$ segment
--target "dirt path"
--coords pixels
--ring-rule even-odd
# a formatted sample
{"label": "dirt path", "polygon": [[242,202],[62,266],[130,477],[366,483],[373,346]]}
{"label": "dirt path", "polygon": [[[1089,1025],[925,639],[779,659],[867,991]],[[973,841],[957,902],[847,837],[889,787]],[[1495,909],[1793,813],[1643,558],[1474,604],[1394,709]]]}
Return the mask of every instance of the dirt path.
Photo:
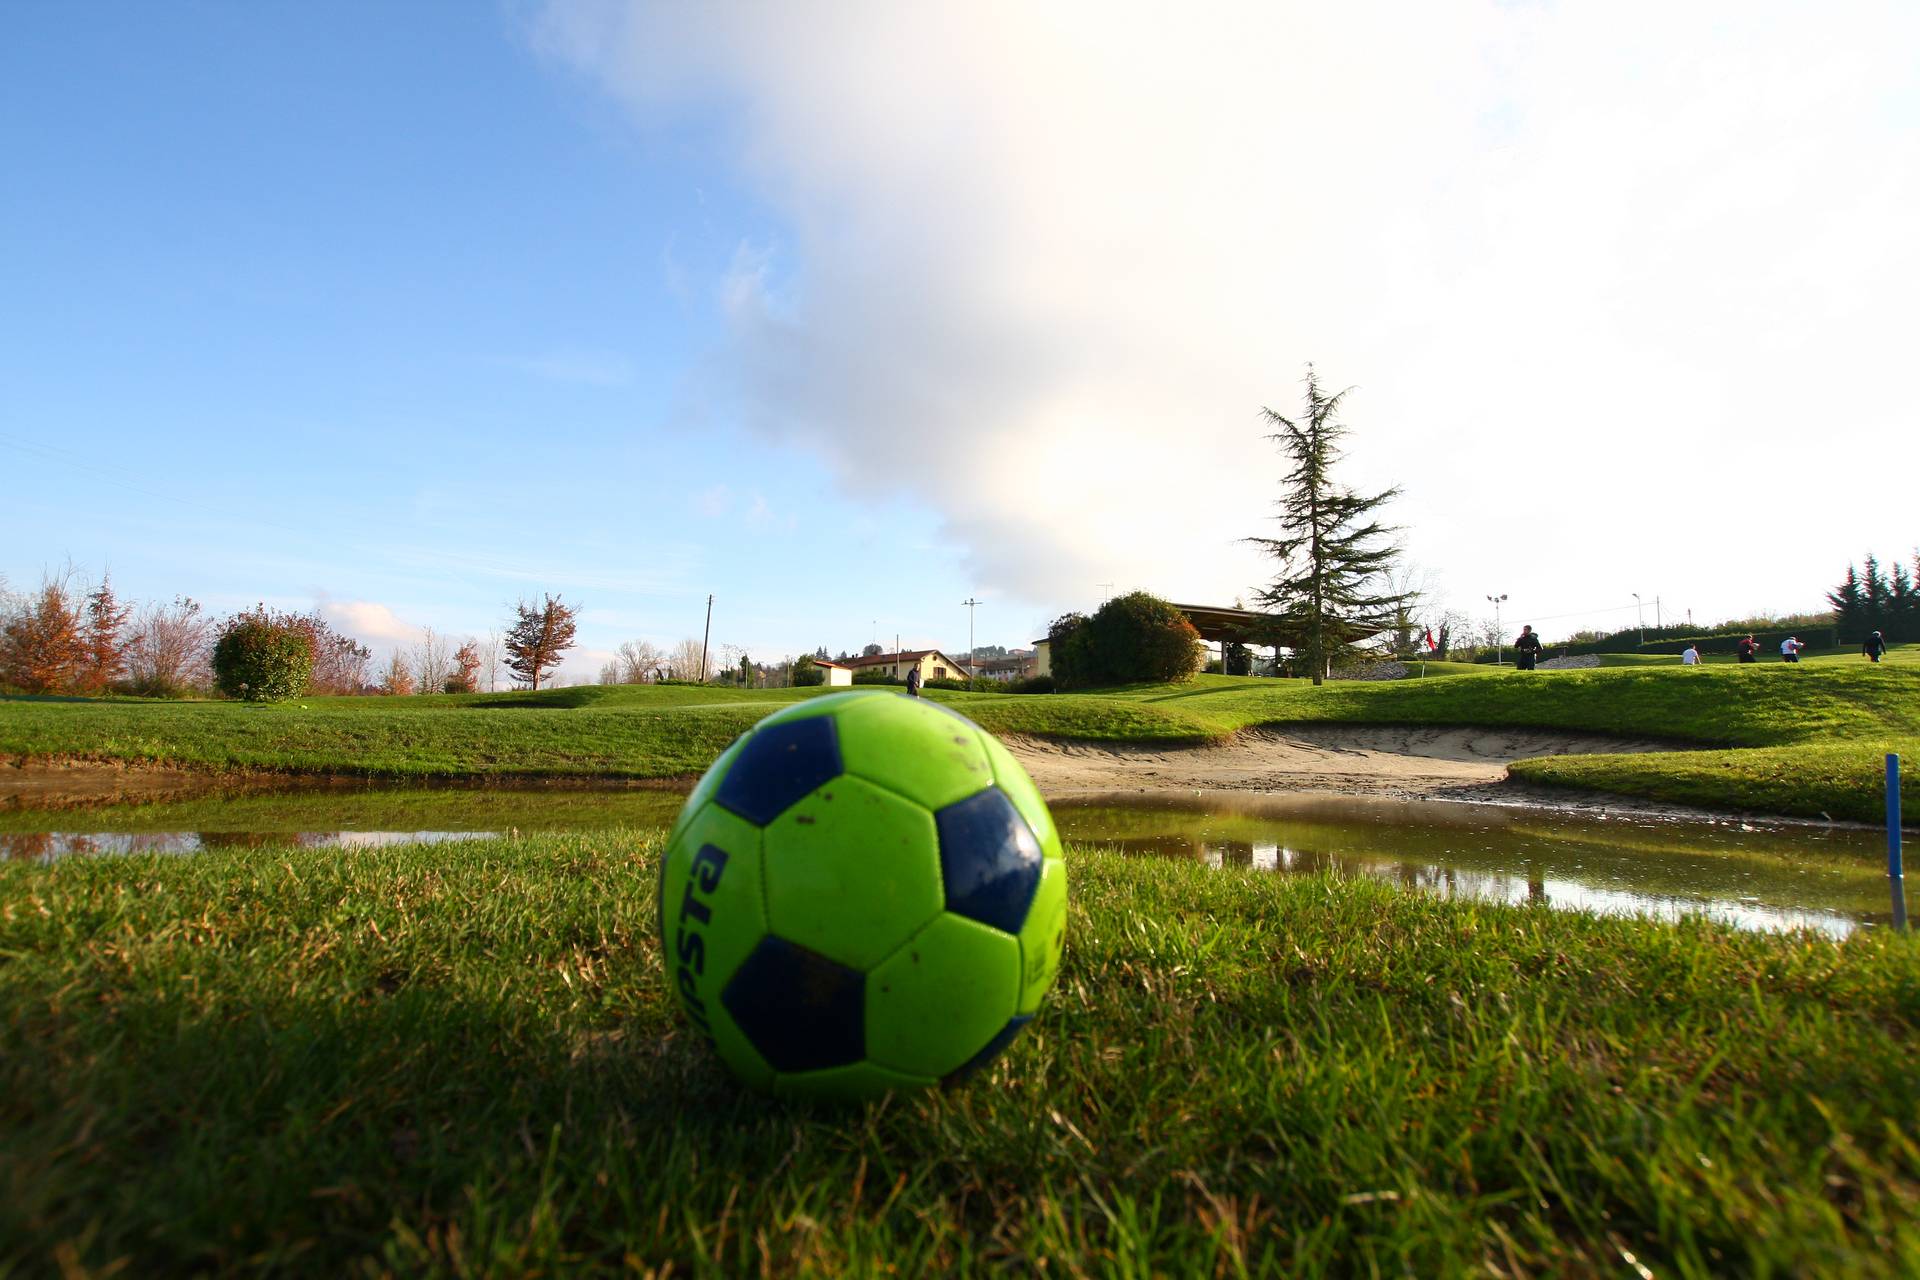
{"label": "dirt path", "polygon": [[1047,796],[1144,790],[1315,791],[1410,798],[1440,797],[1524,804],[1560,803],[1572,807],[1646,811],[1656,808],[1612,797],[1573,804],[1571,797],[1506,783],[1506,765],[1513,760],[1535,756],[1674,750],[1673,744],[1548,731],[1377,726],[1330,724],[1245,731],[1218,745],[1183,747],[1074,742],[1017,737],[1005,741]]}

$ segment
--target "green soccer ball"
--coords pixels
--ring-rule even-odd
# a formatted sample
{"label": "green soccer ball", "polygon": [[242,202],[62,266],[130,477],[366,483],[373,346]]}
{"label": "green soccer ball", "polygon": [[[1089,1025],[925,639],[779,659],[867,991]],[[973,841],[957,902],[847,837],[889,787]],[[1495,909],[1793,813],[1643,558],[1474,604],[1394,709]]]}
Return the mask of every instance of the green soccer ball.
{"label": "green soccer ball", "polygon": [[680,1006],[739,1079],[781,1095],[859,1100],[889,1091],[958,1081],[990,1063],[1032,1018],[1056,974],[1063,950],[1067,900],[1066,873],[1057,830],[1029,776],[998,741],[958,713],[930,702],[875,690],[817,697],[765,718],[723,753],[688,797],[662,859],[659,912],[663,956]]}

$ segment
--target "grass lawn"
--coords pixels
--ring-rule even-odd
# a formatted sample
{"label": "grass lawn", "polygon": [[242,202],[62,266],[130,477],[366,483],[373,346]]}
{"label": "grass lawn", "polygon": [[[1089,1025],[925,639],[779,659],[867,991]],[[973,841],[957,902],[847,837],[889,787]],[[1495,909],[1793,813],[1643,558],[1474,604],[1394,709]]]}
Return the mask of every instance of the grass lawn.
{"label": "grass lawn", "polygon": [[[1668,753],[1523,762],[1514,772],[1533,781],[1754,811],[1874,821],[1881,814],[1879,754],[1891,749],[1915,756],[1905,803],[1920,815],[1920,646],[1905,645],[1880,667],[1835,655],[1799,665],[1648,666],[1525,673],[1487,668],[1458,678],[1332,683],[1317,689],[1304,681],[1204,676],[1188,684],[1142,686],[1079,694],[933,693],[994,732],[1074,739],[1200,743],[1255,725],[1320,722],[1507,727],[1627,735],[1723,749],[1723,754]],[[219,702],[160,703],[131,700],[0,700],[0,756],[164,761],[217,770],[257,769],[383,777],[552,777],[669,778],[697,774],[737,734],[777,706],[821,690],[742,690],[680,686],[591,686],[521,694],[303,700],[267,706]]]}
{"label": "grass lawn", "polygon": [[1844,942],[1449,902],[1366,882],[1274,877],[1075,850],[1067,964],[1034,1029],[976,1086],[839,1112],[775,1104],[734,1088],[673,1016],[653,932],[654,830],[361,851],[268,849],[0,865],[0,1274],[218,1272],[538,1274],[656,1268],[717,1275],[972,1272],[995,1266],[1076,1274],[1629,1273],[1628,1256],[1659,1274],[1895,1275],[1920,1255],[1920,940],[1872,929]]}

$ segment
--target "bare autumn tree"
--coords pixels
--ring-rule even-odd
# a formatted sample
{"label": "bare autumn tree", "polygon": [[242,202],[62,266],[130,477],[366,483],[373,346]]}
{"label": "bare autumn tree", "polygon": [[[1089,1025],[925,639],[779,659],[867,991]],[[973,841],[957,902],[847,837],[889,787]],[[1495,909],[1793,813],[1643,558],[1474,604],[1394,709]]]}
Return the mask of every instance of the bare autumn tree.
{"label": "bare autumn tree", "polygon": [[496,691],[498,674],[502,665],[502,654],[503,650],[502,637],[498,631],[490,629],[479,647],[481,659],[481,669],[489,692]]}
{"label": "bare autumn tree", "polygon": [[313,694],[350,695],[365,692],[368,682],[368,664],[371,658],[371,649],[334,630],[321,614],[316,610],[303,615],[293,615],[284,619],[285,624],[297,628],[306,634],[314,653],[314,663],[308,686]]}
{"label": "bare autumn tree", "polygon": [[519,682],[534,690],[558,666],[561,656],[574,642],[578,605],[568,605],[559,597],[547,593],[542,604],[517,603],[515,616],[503,641],[508,657],[506,664]]}
{"label": "bare autumn tree", "polygon": [[631,640],[622,643],[616,653],[620,683],[635,684],[647,682],[665,662],[664,655],[652,644],[643,640]]}
{"label": "bare autumn tree", "polygon": [[445,638],[429,627],[424,630],[422,640],[413,648],[412,663],[417,691],[424,693],[440,692],[453,669]]}
{"label": "bare autumn tree", "polygon": [[452,671],[443,683],[446,693],[472,693],[478,691],[483,660],[479,644],[469,638],[457,648],[452,657]]}
{"label": "bare autumn tree", "polygon": [[404,655],[397,648],[391,656],[389,663],[383,675],[380,687],[382,693],[393,696],[405,696],[414,693],[415,686],[412,672]]}
{"label": "bare autumn tree", "polygon": [[610,660],[601,667],[598,677],[598,684],[605,686],[610,686],[622,683],[620,664],[616,661]]}
{"label": "bare autumn tree", "polygon": [[667,664],[673,677],[682,680],[703,680],[705,674],[702,670],[703,647],[699,639],[689,638],[678,643],[667,656]]}
{"label": "bare autumn tree", "polygon": [[126,657],[129,678],[134,691],[148,696],[176,696],[191,688],[206,686],[211,676],[209,667],[211,624],[198,602],[182,595],[166,605],[156,603],[146,606],[138,616]]}

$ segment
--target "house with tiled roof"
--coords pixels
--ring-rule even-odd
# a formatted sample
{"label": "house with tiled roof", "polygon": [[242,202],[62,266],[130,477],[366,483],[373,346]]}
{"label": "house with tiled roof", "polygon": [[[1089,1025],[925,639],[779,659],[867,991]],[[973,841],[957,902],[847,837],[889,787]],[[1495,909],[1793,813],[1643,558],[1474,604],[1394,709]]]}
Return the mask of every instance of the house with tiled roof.
{"label": "house with tiled roof", "polygon": [[938,679],[969,679],[969,673],[966,666],[936,648],[847,658],[840,661],[856,675],[876,671],[902,681],[917,667],[923,682]]}

